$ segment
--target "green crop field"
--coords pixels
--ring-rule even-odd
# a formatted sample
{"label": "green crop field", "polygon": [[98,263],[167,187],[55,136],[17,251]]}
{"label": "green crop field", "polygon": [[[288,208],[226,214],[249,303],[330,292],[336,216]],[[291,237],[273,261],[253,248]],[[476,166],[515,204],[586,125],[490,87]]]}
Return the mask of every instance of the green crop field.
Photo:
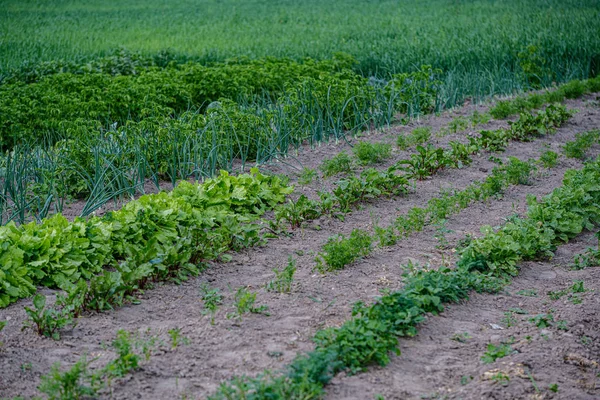
{"label": "green crop field", "polygon": [[[120,47],[150,55],[167,49],[179,56],[206,62],[241,56],[256,58],[267,56],[328,58],[337,52],[346,52],[359,60],[358,68],[366,75],[406,72],[425,63],[459,75],[466,74],[488,88],[511,89],[507,80],[519,87],[510,76],[523,63],[539,61],[540,72],[553,74],[552,78],[560,80],[588,76],[591,67],[598,68],[600,43],[600,17],[597,1],[575,0],[528,1],[524,0],[492,1],[388,1],[384,0],[280,1],[257,0],[191,1],[133,1],[4,1],[0,9],[0,71],[39,61],[68,60],[85,60],[109,54]],[[527,49],[535,47],[533,54]]]}
{"label": "green crop field", "polygon": [[[600,214],[600,147],[600,3],[596,0],[328,0],[0,0],[0,397],[62,400],[120,398],[298,399],[349,398],[465,398],[556,398],[598,398],[597,302],[600,250],[595,246]],[[413,340],[410,358],[396,362],[405,339],[416,335],[432,320],[425,337]],[[436,319],[447,303],[462,303],[441,323]],[[475,307],[467,304],[469,293],[476,292]],[[526,268],[530,276],[519,282],[519,273]]]}

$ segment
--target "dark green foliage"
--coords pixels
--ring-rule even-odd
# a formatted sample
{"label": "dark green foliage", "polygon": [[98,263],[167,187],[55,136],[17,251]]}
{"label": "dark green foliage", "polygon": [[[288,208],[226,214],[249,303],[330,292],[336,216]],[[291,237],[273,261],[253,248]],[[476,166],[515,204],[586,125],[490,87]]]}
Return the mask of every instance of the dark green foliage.
{"label": "dark green foliage", "polygon": [[504,151],[509,142],[511,137],[508,131],[503,129],[499,129],[493,131],[483,130],[479,132],[480,137],[476,138],[471,137],[469,140],[471,145],[479,147],[494,152]]}

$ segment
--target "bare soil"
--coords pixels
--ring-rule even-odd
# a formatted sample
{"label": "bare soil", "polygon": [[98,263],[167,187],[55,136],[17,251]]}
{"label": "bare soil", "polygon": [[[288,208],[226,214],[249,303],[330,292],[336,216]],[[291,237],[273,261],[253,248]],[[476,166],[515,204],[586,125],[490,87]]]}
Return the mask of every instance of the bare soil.
{"label": "bare soil", "polygon": [[[280,370],[299,353],[313,349],[310,339],[318,329],[341,324],[350,317],[352,305],[359,300],[370,302],[384,289],[400,289],[403,266],[410,261],[435,267],[453,261],[455,244],[467,234],[478,235],[481,225],[500,226],[509,215],[525,212],[525,195],[543,196],[559,185],[566,169],[581,167],[581,162],[560,157],[559,166],[539,174],[530,186],[514,186],[500,199],[476,204],[448,220],[443,230],[447,246],[440,242],[441,227],[429,227],[391,247],[384,248],[337,273],[322,275],[314,271],[314,256],[330,236],[339,233],[349,234],[354,228],[372,230],[375,221],[384,226],[414,206],[422,206],[445,188],[462,188],[487,176],[495,165],[484,152],[468,168],[443,171],[428,180],[417,182],[413,191],[405,196],[374,201],[347,215],[344,222],[324,217],[262,246],[233,254],[232,262],[211,264],[200,276],[178,285],[166,283],[144,293],[138,305],[129,305],[113,311],[82,316],[74,329],[64,332],[60,341],[40,337],[31,329],[20,330],[26,317],[23,307],[32,303],[26,299],[0,311],[0,320],[9,320],[0,337],[4,345],[0,351],[0,397],[31,397],[38,394],[36,387],[55,361],[69,366],[85,354],[96,359],[91,366],[99,367],[114,355],[106,347],[119,329],[150,333],[170,344],[168,330],[178,328],[190,343],[173,349],[163,345],[140,370],[114,383],[103,397],[121,399],[206,398],[221,383],[237,375],[256,375],[265,369]],[[555,258],[547,262],[522,264],[522,273],[502,296],[473,295],[469,301],[449,307],[448,311],[425,322],[416,338],[401,341],[402,355],[385,368],[372,367],[368,372],[351,377],[340,375],[328,388],[328,398],[369,399],[379,392],[387,398],[460,398],[464,399],[553,398],[599,398],[597,383],[598,342],[599,269],[571,271],[563,267],[592,240],[589,235],[560,248]],[[512,155],[521,159],[537,157],[547,149],[560,152],[560,146],[580,132],[600,128],[600,110],[592,95],[566,104],[580,112],[554,135],[528,143],[511,143],[506,152],[493,155],[502,159]],[[302,151],[297,155],[266,167],[274,173],[287,173],[294,183],[300,166],[317,168],[323,159],[350,147],[341,141]],[[473,105],[409,124],[365,135],[362,140],[395,142],[396,136],[421,124],[439,129],[457,115],[468,115],[476,108],[483,113],[487,107]],[[257,305],[268,305],[270,315],[246,314],[240,319],[225,317],[234,310],[233,293],[242,286],[258,293]],[[274,277],[272,269],[284,267],[290,254],[298,261],[292,294],[279,294],[266,291],[264,285]],[[574,280],[584,280],[586,288],[597,290],[581,294],[583,302],[577,306],[565,301],[548,302],[547,290],[563,289]],[[221,291],[226,298],[212,325],[210,317],[204,315],[199,287],[206,284]],[[488,365],[479,361],[488,342],[506,341],[512,336],[517,353]],[[527,322],[527,318],[554,308],[554,318],[567,320],[569,331],[550,328],[545,333]],[[529,315],[515,315],[519,322],[513,327],[493,331],[489,323],[500,324],[505,312],[513,306],[527,310]],[[314,196],[319,188],[330,188],[336,178],[322,179],[306,187],[298,187],[296,192]],[[490,369],[504,370],[511,379],[506,386],[485,378]],[[465,140],[475,129],[434,139],[441,146],[452,140]],[[449,339],[452,334],[466,332],[472,337],[463,344]],[[538,297],[524,297],[515,294],[523,288],[537,290]],[[493,129],[507,125],[507,121],[493,121],[477,129]],[[393,159],[381,168],[407,156],[407,152],[395,151]],[[547,390],[552,383],[558,384],[558,393]],[[466,385],[460,385],[462,376],[472,377]],[[52,296],[54,292],[45,288],[40,292]]]}

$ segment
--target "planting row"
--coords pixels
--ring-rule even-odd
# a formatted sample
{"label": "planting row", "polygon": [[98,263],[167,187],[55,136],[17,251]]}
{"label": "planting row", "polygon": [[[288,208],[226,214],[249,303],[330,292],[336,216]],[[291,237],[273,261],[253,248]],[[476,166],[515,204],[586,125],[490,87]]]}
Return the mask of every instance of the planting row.
{"label": "planting row", "polygon": [[85,280],[90,280],[93,296],[85,295],[88,308],[103,310],[141,289],[151,280],[182,279],[187,275],[197,273],[203,262],[221,256],[229,250],[253,245],[261,241],[261,225],[256,223],[259,216],[282,201],[293,190],[276,177],[266,177],[255,171],[235,177],[225,173],[200,185],[182,182],[171,192],[144,196],[105,216],[86,219],[77,218],[71,223],[59,214],[40,222],[17,226],[13,222],[0,228],[0,306],[4,307],[20,298],[28,297],[36,292],[36,284],[71,291],[87,285]]}
{"label": "planting row", "polygon": [[322,398],[324,387],[337,372],[356,373],[375,363],[385,365],[389,362],[391,353],[399,354],[398,336],[415,336],[418,326],[428,313],[436,314],[444,310],[443,304],[466,298],[470,291],[495,292],[501,289],[513,275],[517,274],[519,261],[551,256],[557,245],[600,223],[600,192],[596,183],[600,178],[600,159],[589,163],[582,170],[571,170],[566,173],[562,186],[540,200],[529,196],[527,218],[513,218],[496,232],[490,227],[482,227],[483,237],[473,240],[460,251],[460,256],[455,268],[442,268],[435,270],[408,268],[404,289],[383,296],[370,306],[358,302],[353,309],[353,318],[341,326],[319,331],[314,338],[316,349],[305,355],[299,355],[283,373],[267,373],[256,378],[241,377],[222,385],[212,399],[305,399]]}
{"label": "planting row", "polygon": [[[313,220],[323,215],[333,215],[350,212],[354,205],[369,199],[386,195],[396,195],[407,192],[409,179],[424,179],[445,168],[459,168],[471,164],[473,155],[483,150],[498,151],[504,150],[510,140],[528,141],[553,132],[573,115],[563,106],[551,105],[544,110],[535,114],[523,113],[516,122],[511,122],[510,128],[491,131],[481,131],[479,136],[470,137],[468,144],[452,141],[449,149],[438,147],[417,145],[415,153],[408,159],[399,161],[382,173],[370,167],[362,172],[359,177],[350,176],[339,180],[331,192],[319,192],[320,200],[311,200],[302,194],[295,203],[290,200],[287,204],[278,208],[275,214],[277,222],[288,222],[292,229],[299,227],[303,221]],[[464,208],[471,198],[478,200],[487,198],[500,190],[505,186],[493,180],[480,186],[475,184],[469,193],[455,196],[467,196],[456,199]],[[324,162],[322,168],[325,176],[352,172],[352,161],[347,154],[342,152],[333,158]],[[385,155],[385,149],[378,149],[378,144],[361,143],[360,150],[355,152],[362,163],[376,162]],[[515,165],[516,175],[511,177],[507,182],[523,181],[528,174],[526,167],[513,160],[509,167]],[[401,236],[408,233],[403,221],[398,221],[398,227]],[[427,212],[414,210],[417,219],[426,219]],[[519,177],[518,173],[525,174]]]}

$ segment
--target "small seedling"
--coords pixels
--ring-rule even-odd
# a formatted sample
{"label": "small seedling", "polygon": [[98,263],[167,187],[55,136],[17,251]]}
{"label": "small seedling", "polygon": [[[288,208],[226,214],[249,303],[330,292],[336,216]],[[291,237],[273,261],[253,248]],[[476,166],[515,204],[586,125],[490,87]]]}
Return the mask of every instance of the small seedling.
{"label": "small seedling", "polygon": [[135,343],[133,342],[131,333],[122,329],[117,332],[116,339],[112,341],[111,346],[117,354],[117,358],[108,363],[104,370],[108,373],[109,376],[116,377],[121,377],[127,374],[127,373],[138,369],[141,359],[139,354],[135,353]]}
{"label": "small seedling", "polygon": [[556,325],[555,325],[558,330],[568,331],[568,328],[567,321],[563,320],[560,320],[556,322]]}
{"label": "small seedling", "polygon": [[507,356],[515,352],[509,344],[503,344],[495,345],[491,343],[487,345],[487,350],[481,358],[481,359],[485,364],[495,362],[498,358],[502,358]]}
{"label": "small seedling", "polygon": [[498,373],[492,376],[491,379],[496,383],[498,383],[504,386],[508,385],[509,381],[510,381],[510,377],[506,374],[502,372],[498,372]]}
{"label": "small seedling", "polygon": [[580,342],[585,346],[587,346],[593,343],[593,340],[589,337],[584,335],[584,336],[581,337]]}
{"label": "small seedling", "polygon": [[171,339],[171,348],[173,349],[177,348],[179,344],[188,345],[190,342],[188,338],[183,336],[181,336],[181,329],[179,328],[174,328],[167,331]]}
{"label": "small seedling", "polygon": [[210,314],[211,316],[211,325],[214,325],[216,312],[223,301],[223,297],[220,293],[218,288],[211,289],[207,284],[203,284],[200,289],[202,296],[202,300],[204,304],[204,309],[202,312],[203,315]]}
{"label": "small seedling", "polygon": [[[5,327],[7,323],[7,321],[0,321],[0,331],[2,331]],[[2,347],[3,346],[3,342],[0,342],[0,347]]]}
{"label": "small seedling", "polygon": [[324,160],[321,165],[320,168],[323,173],[324,177],[328,177],[343,173],[347,174],[351,173],[354,169],[354,164],[352,159],[346,152],[341,152],[332,158]]}
{"label": "small seedling", "polygon": [[236,314],[228,314],[227,316],[228,318],[237,317],[239,320],[245,313],[254,313],[266,315],[269,315],[267,311],[268,307],[265,305],[255,306],[257,294],[251,292],[245,287],[240,287],[237,291],[234,297],[236,310]]}
{"label": "small seedling", "polygon": [[449,244],[445,234],[453,233],[454,231],[446,227],[447,221],[448,220],[442,219],[434,225],[436,229],[436,233],[434,235],[435,239],[439,242],[435,247],[439,249],[444,249],[448,248]]}
{"label": "small seedling", "polygon": [[525,290],[520,290],[515,293],[518,295],[530,297],[537,297],[537,291],[534,289],[523,289]]}
{"label": "small seedling", "polygon": [[288,258],[288,263],[286,267],[281,270],[273,269],[273,271],[275,274],[275,279],[266,284],[266,289],[269,291],[275,291],[281,293],[290,293],[292,288],[293,281],[294,275],[296,271],[296,260],[290,255]]}
{"label": "small seedling", "polygon": [[33,298],[33,304],[34,308],[25,307],[25,310],[29,318],[25,323],[23,328],[26,328],[35,325],[37,333],[44,336],[49,337],[55,340],[60,340],[60,335],[59,330],[68,325],[75,325],[70,310],[67,308],[58,309],[46,307],[46,297],[39,294]]}
{"label": "small seedling", "polygon": [[463,332],[465,333],[457,333],[452,336],[451,339],[452,340],[462,343],[468,342],[466,341],[471,338],[471,335],[467,332]]}
{"label": "small seedling", "polygon": [[524,315],[529,313],[525,310],[521,308],[511,308],[507,311],[510,311],[512,313]]}
{"label": "small seedling", "polygon": [[405,136],[400,134],[397,138],[397,145],[400,149],[405,150],[412,146],[416,145],[420,145],[429,141],[431,137],[432,132],[431,127],[419,127],[412,130],[410,134]]}
{"label": "small seedling", "polygon": [[98,388],[88,382],[95,379],[90,379],[89,364],[85,356],[84,356],[67,371],[61,373],[60,366],[60,362],[53,365],[49,374],[42,377],[40,386],[38,388],[41,392],[47,395],[49,400],[78,399],[89,398],[93,398],[97,395]]}
{"label": "small seedling", "polygon": [[471,376],[463,375],[461,378],[460,384],[463,385],[463,386],[468,384],[469,383],[474,379],[473,376]]}
{"label": "small seedling", "polygon": [[531,318],[529,318],[529,322],[533,323],[535,326],[541,329],[546,328],[552,326],[554,319],[553,315],[549,313],[544,313],[546,314],[539,314]]}
{"label": "small seedling", "polygon": [[550,384],[548,388],[551,392],[556,393],[558,392],[559,388],[558,384],[554,383],[555,384]]}
{"label": "small seedling", "polygon": [[477,125],[481,125],[485,124],[489,122],[492,116],[488,113],[481,113],[475,110],[470,118],[470,120],[473,127]]}
{"label": "small seedling", "polygon": [[363,142],[361,141],[353,147],[353,152],[359,161],[360,164],[365,165],[376,164],[381,163],[387,159],[391,157],[391,145],[382,143],[375,143]]}
{"label": "small seedling", "polygon": [[31,362],[29,362],[21,364],[20,368],[22,372],[31,371],[33,367],[33,366]]}
{"label": "small seedling", "polygon": [[299,177],[298,178],[298,183],[303,186],[310,185],[314,180],[317,176],[317,172],[315,169],[304,167]]}
{"label": "small seedling", "polygon": [[502,322],[507,328],[514,326],[518,323],[518,320],[514,317],[512,312],[505,312],[503,317]]}

